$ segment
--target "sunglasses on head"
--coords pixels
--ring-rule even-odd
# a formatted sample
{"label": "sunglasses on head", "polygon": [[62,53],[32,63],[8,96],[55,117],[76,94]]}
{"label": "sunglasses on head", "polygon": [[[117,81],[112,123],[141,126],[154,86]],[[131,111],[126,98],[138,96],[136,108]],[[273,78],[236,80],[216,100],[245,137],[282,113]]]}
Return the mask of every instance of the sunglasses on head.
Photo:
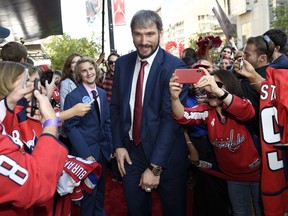
{"label": "sunglasses on head", "polygon": [[269,49],[269,44],[271,40],[268,35],[266,35],[262,36],[262,37],[266,45],[266,51],[267,49],[266,54],[267,55],[268,55]]}
{"label": "sunglasses on head", "polygon": [[108,61],[109,66],[110,65],[115,64],[115,61]]}
{"label": "sunglasses on head", "polygon": [[216,81],[217,86],[220,88],[222,88],[224,84],[222,82]]}

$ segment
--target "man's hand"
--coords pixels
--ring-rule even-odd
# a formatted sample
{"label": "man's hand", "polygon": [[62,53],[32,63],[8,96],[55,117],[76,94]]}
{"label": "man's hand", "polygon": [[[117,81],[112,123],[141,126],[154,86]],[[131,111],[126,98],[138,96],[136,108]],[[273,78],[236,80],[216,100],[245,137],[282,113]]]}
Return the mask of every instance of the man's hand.
{"label": "man's hand", "polygon": [[115,151],[115,153],[117,161],[118,168],[120,173],[122,177],[125,175],[126,175],[125,167],[124,165],[125,159],[127,163],[131,165],[132,163],[132,162],[129,156],[128,151],[124,148],[117,148]]}
{"label": "man's hand", "polygon": [[92,156],[90,156],[86,158],[87,161],[91,161],[96,162],[95,158]]}
{"label": "man's hand", "polygon": [[[160,182],[160,176],[155,176],[149,168],[147,168],[142,175],[141,179],[140,180],[139,186],[143,189],[145,190],[146,188],[155,189],[157,188]],[[148,190],[147,192],[149,192]]]}

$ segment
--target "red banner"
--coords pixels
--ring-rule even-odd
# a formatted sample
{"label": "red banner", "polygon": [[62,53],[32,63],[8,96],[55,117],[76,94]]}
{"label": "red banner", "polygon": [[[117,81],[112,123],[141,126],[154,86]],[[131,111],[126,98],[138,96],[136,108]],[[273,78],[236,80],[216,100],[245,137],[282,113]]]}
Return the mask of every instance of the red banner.
{"label": "red banner", "polygon": [[125,5],[124,0],[113,0],[114,4],[113,7],[114,5],[114,20],[115,26],[119,26],[126,25],[125,16]]}

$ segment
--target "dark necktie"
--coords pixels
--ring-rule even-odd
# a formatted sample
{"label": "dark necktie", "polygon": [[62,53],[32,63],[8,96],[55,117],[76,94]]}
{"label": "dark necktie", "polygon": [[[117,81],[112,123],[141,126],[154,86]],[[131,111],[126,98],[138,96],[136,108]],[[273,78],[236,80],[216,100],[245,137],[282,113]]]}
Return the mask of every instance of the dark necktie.
{"label": "dark necktie", "polygon": [[132,133],[133,143],[134,141],[135,145],[139,145],[141,141],[141,128],[142,110],[142,96],[143,86],[144,74],[144,70],[145,66],[149,63],[146,61],[141,61],[141,65],[137,81],[136,88],[135,100],[134,109],[133,128]]}
{"label": "dark necktie", "polygon": [[100,122],[101,118],[100,120],[100,111],[98,101],[97,102],[98,95],[97,95],[95,90],[92,90],[91,92],[93,96],[94,100],[94,104],[97,114],[99,122]]}

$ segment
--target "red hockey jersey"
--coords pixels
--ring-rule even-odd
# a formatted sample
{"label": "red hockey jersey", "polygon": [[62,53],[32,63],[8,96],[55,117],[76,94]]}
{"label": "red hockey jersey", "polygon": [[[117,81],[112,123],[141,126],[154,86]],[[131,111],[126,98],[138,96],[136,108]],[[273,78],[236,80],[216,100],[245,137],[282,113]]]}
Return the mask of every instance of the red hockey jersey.
{"label": "red hockey jersey", "polygon": [[102,168],[101,164],[92,161],[88,161],[78,157],[69,155],[64,166],[63,173],[58,182],[57,191],[61,197],[58,197],[57,201],[55,204],[55,216],[67,216],[71,215],[71,201],[80,201],[83,197],[83,191],[86,191],[87,193],[91,193],[98,182],[102,172]]}
{"label": "red hockey jersey", "polygon": [[[6,133],[12,138],[14,142],[21,146],[21,150],[22,154],[28,153],[34,156],[34,149],[35,147],[42,132],[42,126],[41,122],[37,121],[27,118],[27,114],[26,109],[28,106],[27,99],[23,98],[19,101],[13,111],[8,109],[5,99],[0,102],[0,106],[1,112],[0,119],[4,128]],[[13,203],[7,203],[4,205],[0,205],[0,216],[5,215],[44,215],[52,215],[53,211],[53,196],[51,196],[49,200],[45,202],[45,204],[42,203],[40,208],[38,202],[31,208],[26,209],[20,208],[16,208]],[[60,161],[56,160],[54,164],[59,164],[59,167],[52,172],[56,172],[53,175],[55,181],[58,180],[59,176],[57,172],[59,170],[63,171],[62,157]],[[50,154],[44,153],[43,162],[46,163],[47,169],[51,165],[47,166],[47,165],[53,156],[50,157]],[[51,187],[49,192],[54,194],[56,190],[56,185],[52,191]],[[46,156],[50,158],[45,161]]]}
{"label": "red hockey jersey", "polygon": [[223,105],[223,107],[228,113],[225,124],[221,122],[220,118],[215,109],[207,104],[200,104],[192,108],[186,108],[183,117],[175,120],[182,124],[198,124],[203,123],[207,125],[209,139],[214,148],[214,150],[219,167],[222,173],[218,173],[214,170],[204,169],[202,170],[227,180],[240,181],[259,181],[260,177],[261,159],[255,146],[251,135],[244,122],[251,119],[255,116],[255,111],[249,100],[242,99],[234,95],[231,104],[228,106]]}
{"label": "red hockey jersey", "polygon": [[[26,109],[28,106],[27,100],[23,98],[20,101],[15,107],[13,111],[9,110],[6,105],[5,107],[6,111],[1,110],[5,108],[0,106],[2,115],[1,120],[1,121],[5,128],[6,133],[10,135],[15,139],[17,138],[23,142],[25,147],[25,150],[31,153],[33,150],[37,141],[37,138],[41,135],[42,131],[42,125],[40,121],[33,120],[28,118],[27,115]],[[2,102],[6,103],[6,97],[5,99],[0,102]]]}
{"label": "red hockey jersey", "polygon": [[261,141],[263,166],[262,171],[261,188],[265,214],[267,216],[275,216],[284,215],[285,212],[288,212],[288,191],[287,176],[288,161],[287,160],[287,151],[278,150],[273,145],[280,143],[284,144],[288,143],[288,81],[288,69],[276,69],[269,66],[266,70],[266,74],[267,80],[264,81],[261,86],[260,99],[260,121]]}
{"label": "red hockey jersey", "polygon": [[[63,167],[67,157],[67,151],[65,147],[61,145],[59,141],[53,136],[46,134],[41,135],[41,136],[37,142],[37,146],[31,155],[24,151],[23,144],[17,137],[14,137],[0,133],[0,180],[1,184],[0,191],[0,215],[7,215],[11,216],[16,215],[33,215],[35,209],[29,209],[29,207],[36,205],[40,206],[45,205],[53,198],[55,192],[58,179],[62,173]],[[1,132],[3,132],[3,126],[0,125]]]}

